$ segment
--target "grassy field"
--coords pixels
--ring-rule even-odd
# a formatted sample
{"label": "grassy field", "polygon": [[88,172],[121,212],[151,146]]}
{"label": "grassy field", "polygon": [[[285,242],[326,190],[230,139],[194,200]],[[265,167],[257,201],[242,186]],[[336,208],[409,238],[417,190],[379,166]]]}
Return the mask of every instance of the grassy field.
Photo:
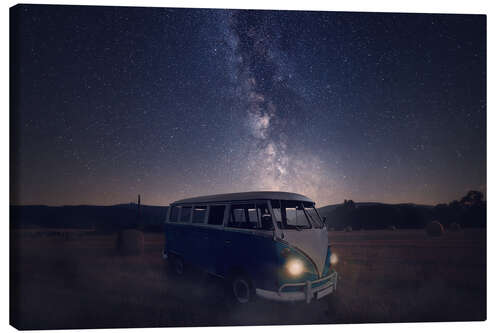
{"label": "grassy field", "polygon": [[183,279],[175,277],[166,269],[162,259],[163,234],[145,234],[145,255],[128,257],[120,256],[115,249],[115,236],[84,235],[79,237],[63,237],[59,236],[37,237],[12,232],[11,241],[11,324],[21,329],[141,327],[334,323],[444,321],[486,320],[486,233],[484,229],[469,230],[450,232],[439,238],[430,238],[421,230],[330,232],[329,237],[339,257],[338,269],[341,279],[332,302],[321,300],[308,304],[293,304],[277,303],[261,300],[247,306],[233,307],[226,302],[224,285],[220,279],[194,271]]}

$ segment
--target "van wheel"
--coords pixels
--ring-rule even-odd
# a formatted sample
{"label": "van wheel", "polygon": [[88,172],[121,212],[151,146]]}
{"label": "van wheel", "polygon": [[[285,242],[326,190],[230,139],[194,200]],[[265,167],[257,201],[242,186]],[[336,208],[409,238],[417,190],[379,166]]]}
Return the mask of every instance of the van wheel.
{"label": "van wheel", "polygon": [[243,304],[251,302],[254,299],[255,291],[251,282],[246,276],[238,275],[233,278],[231,283],[232,295],[235,302],[239,304]]}
{"label": "van wheel", "polygon": [[172,259],[172,267],[175,274],[179,275],[183,275],[184,273],[184,263],[181,257],[177,256],[174,256]]}

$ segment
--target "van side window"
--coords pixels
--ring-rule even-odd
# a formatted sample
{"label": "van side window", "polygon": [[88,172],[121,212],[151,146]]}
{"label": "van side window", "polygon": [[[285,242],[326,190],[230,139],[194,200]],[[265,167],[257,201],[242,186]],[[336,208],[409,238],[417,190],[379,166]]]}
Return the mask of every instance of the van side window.
{"label": "van side window", "polygon": [[282,215],[284,219],[284,228],[311,228],[311,226],[305,213],[303,203],[296,201],[282,201],[282,212],[285,211]]}
{"label": "van side window", "polygon": [[230,215],[228,225],[230,227],[250,229],[258,229],[258,219],[257,210],[254,204],[237,204],[231,206]]}
{"label": "van side window", "polygon": [[249,222],[252,226],[253,227],[257,228],[258,226],[258,220],[257,211],[255,207],[253,207],[248,209],[248,218]]}
{"label": "van side window", "polygon": [[181,222],[189,222],[190,220],[192,207],[190,206],[188,207],[182,207],[181,212]]}
{"label": "van side window", "polygon": [[192,222],[195,223],[204,223],[207,209],[207,206],[195,206],[193,212],[193,217]]}
{"label": "van side window", "polygon": [[213,225],[222,225],[224,217],[225,207],[224,205],[217,205],[215,206],[210,206],[208,222],[208,224]]}
{"label": "van side window", "polygon": [[266,230],[274,230],[274,226],[272,220],[272,219],[267,203],[259,203],[261,204],[257,204],[257,210],[261,223],[261,229]]}
{"label": "van side window", "polygon": [[170,216],[169,221],[172,222],[177,222],[179,213],[179,207],[175,206],[172,206],[170,210]]}
{"label": "van side window", "polygon": [[242,207],[232,206],[231,209],[231,213],[230,217],[229,226],[235,226],[242,223],[246,222],[245,211],[246,210]]}

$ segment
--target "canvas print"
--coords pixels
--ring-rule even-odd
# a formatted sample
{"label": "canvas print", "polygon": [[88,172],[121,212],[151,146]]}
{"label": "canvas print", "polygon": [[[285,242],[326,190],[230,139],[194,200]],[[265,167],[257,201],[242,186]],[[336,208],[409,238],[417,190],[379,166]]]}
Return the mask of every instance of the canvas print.
{"label": "canvas print", "polygon": [[10,13],[10,324],[19,329],[49,329],[371,323],[486,320],[486,16],[477,14],[379,13],[357,12],[37,5],[15,5]]}

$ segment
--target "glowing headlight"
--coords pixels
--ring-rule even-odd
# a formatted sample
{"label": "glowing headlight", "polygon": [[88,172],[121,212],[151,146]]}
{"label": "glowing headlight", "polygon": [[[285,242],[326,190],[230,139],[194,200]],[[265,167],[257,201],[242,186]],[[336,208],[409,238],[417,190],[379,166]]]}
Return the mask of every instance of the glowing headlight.
{"label": "glowing headlight", "polygon": [[338,262],[338,257],[335,253],[331,253],[330,256],[330,262],[333,266],[334,265]]}
{"label": "glowing headlight", "polygon": [[291,259],[286,265],[286,267],[289,273],[294,276],[297,276],[303,273],[304,269],[304,266],[302,261],[297,259]]}

